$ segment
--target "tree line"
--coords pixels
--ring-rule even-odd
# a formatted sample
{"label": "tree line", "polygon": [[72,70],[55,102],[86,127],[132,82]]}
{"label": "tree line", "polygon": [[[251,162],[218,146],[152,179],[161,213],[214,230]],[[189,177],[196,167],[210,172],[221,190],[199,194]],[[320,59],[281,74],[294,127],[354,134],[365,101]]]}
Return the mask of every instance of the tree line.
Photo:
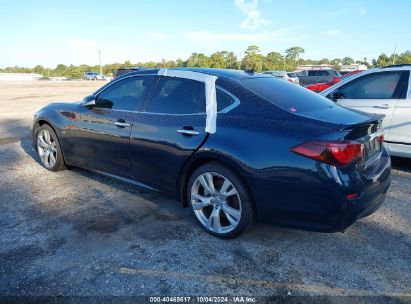
{"label": "tree line", "polygon": [[[324,58],[320,60],[315,60],[300,58],[305,52],[304,48],[297,46],[286,49],[284,55],[277,52],[270,52],[266,55],[262,54],[258,46],[252,45],[245,50],[243,58],[240,61],[233,52],[223,51],[218,51],[208,56],[202,53],[192,53],[188,59],[184,60],[180,59],[167,61],[163,59],[160,63],[154,61],[133,63],[129,61],[122,63],[113,63],[102,66],[103,74],[110,76],[119,68],[123,66],[142,66],[151,68],[170,67],[205,67],[216,68],[239,69],[252,69],[257,72],[268,70],[281,70],[294,71],[298,65],[315,64],[332,64],[337,71],[342,63],[344,65],[356,63],[365,64],[368,68],[375,67],[381,67],[394,64],[411,64],[411,51],[408,50],[400,54],[392,54],[389,56],[383,53],[377,58],[370,61],[365,58],[356,61],[350,57],[338,58],[332,59]],[[17,66],[0,69],[0,72],[29,73],[35,73],[43,75],[45,77],[65,77],[74,79],[81,78],[85,72],[100,72],[100,65],[93,66],[84,64],[78,66],[70,65],[58,64],[56,68],[52,69],[38,65],[33,68],[18,67]]]}

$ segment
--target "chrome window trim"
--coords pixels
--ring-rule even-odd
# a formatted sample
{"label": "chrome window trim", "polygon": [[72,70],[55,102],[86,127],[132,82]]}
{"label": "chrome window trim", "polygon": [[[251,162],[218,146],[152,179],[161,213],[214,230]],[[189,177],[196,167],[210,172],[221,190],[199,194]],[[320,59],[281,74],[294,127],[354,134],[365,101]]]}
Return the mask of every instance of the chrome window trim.
{"label": "chrome window trim", "polygon": [[[219,114],[225,114],[240,105],[240,100],[234,95],[230,92],[223,88],[217,85],[216,84],[216,89],[220,90],[230,96],[234,101],[232,104],[225,108],[217,112]],[[192,113],[183,114],[161,113],[141,111],[119,110],[113,109],[109,109],[113,111],[118,111],[136,113],[141,113],[157,115],[182,116],[182,115],[186,116],[201,115],[206,115],[206,112]],[[132,77],[155,76],[159,76],[156,74],[142,74],[140,75],[135,75],[125,76],[120,79],[114,81],[105,87],[101,88],[94,93],[96,100],[98,96],[98,95],[105,91],[105,90],[109,88],[116,83],[125,79],[132,78]]]}
{"label": "chrome window trim", "polygon": [[[220,86],[216,85],[216,89],[220,90],[225,93],[231,98],[235,101],[234,102],[225,108],[217,112],[217,114],[223,114],[227,113],[241,104],[240,100],[234,95]],[[190,113],[183,114],[171,113],[159,113],[155,112],[141,111],[140,113],[156,115],[180,116],[185,116],[202,115],[206,115],[206,112]],[[217,103],[218,105],[218,101],[217,99]]]}

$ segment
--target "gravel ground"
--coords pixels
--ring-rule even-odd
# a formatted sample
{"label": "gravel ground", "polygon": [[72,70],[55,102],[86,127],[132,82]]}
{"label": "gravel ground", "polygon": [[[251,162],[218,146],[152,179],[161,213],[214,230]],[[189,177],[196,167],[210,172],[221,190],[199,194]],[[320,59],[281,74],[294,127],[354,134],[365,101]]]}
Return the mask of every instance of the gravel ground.
{"label": "gravel ground", "polygon": [[411,300],[411,186],[411,161],[394,159],[393,182],[386,201],[382,208],[371,216],[356,223],[344,233],[326,234],[285,229],[259,223],[247,233],[236,240],[221,240],[210,236],[195,224],[188,209],[182,209],[179,203],[161,194],[143,190],[79,169],[53,173],[42,168],[30,144],[27,134],[33,111],[52,100],[79,99],[103,84],[94,82],[52,82],[4,83],[0,86],[0,218],[0,295],[73,296],[83,295],[102,296],[166,295],[170,296],[197,295],[217,296],[230,295],[270,296],[277,295],[324,295],[328,297],[324,303],[333,303],[335,295],[410,297],[400,300],[406,302]]}

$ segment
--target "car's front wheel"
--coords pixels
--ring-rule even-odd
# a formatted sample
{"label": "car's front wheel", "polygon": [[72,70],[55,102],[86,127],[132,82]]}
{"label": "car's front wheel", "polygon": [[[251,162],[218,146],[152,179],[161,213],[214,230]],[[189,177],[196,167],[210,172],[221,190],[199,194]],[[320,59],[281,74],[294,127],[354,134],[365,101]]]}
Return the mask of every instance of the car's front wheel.
{"label": "car's front wheel", "polygon": [[198,168],[192,175],[188,183],[187,190],[187,195],[194,217],[207,232],[215,236],[223,238],[233,238],[238,236],[248,229],[254,221],[255,215],[254,208],[251,197],[243,181],[230,169],[218,163],[209,163]]}
{"label": "car's front wheel", "polygon": [[48,124],[44,124],[38,128],[36,132],[36,145],[38,154],[41,162],[43,166],[47,169],[51,171],[60,171],[66,169],[60,146],[56,133]]}

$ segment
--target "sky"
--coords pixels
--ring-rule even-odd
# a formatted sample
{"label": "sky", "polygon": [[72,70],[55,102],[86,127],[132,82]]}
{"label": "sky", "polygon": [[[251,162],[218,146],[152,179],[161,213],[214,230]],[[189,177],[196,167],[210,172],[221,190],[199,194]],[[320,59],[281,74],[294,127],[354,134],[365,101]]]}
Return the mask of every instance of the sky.
{"label": "sky", "polygon": [[101,49],[102,64],[129,61],[134,62],[187,59],[192,52],[200,52],[208,55],[221,50],[233,51],[240,59],[249,45],[258,45],[264,55],[272,51],[282,53],[291,46],[302,46],[306,52],[300,57],[313,59],[350,57],[361,61],[365,56],[369,62],[381,53],[393,54],[395,46],[398,53],[411,49],[411,1],[407,0],[204,0],[69,0],[43,0],[0,0],[0,68],[15,65],[29,67],[39,64],[53,69],[57,64],[98,64],[98,49]]}

